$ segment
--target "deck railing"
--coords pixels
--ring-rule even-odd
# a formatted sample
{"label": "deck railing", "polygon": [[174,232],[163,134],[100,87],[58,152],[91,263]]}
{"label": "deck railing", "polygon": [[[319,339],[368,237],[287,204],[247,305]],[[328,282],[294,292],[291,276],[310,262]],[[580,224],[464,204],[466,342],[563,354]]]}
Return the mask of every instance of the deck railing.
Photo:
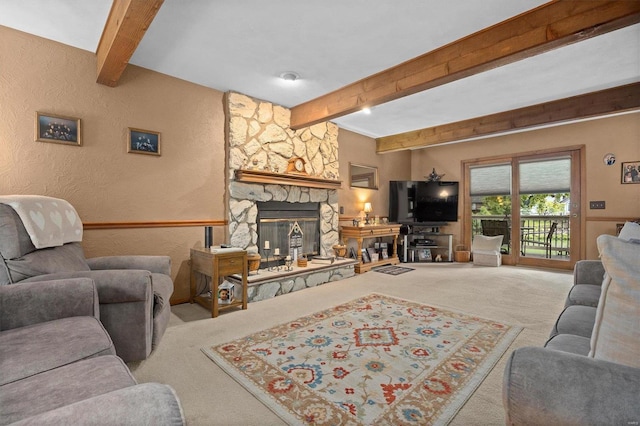
{"label": "deck railing", "polygon": [[[557,223],[557,227],[551,239],[551,249],[555,254],[568,255],[570,248],[570,217],[565,215],[543,216],[526,216],[522,215],[520,218],[521,242],[521,253],[526,254],[528,249],[533,249],[532,254],[540,249],[545,249],[546,239],[553,223]],[[512,229],[511,217],[500,216],[496,215],[472,215],[472,236],[482,234],[481,219],[507,220],[509,223],[509,229]]]}

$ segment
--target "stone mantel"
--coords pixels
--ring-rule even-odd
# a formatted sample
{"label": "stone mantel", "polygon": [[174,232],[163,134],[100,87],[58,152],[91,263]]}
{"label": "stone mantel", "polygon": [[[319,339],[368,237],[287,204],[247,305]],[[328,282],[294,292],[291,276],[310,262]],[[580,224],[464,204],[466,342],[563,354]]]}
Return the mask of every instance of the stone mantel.
{"label": "stone mantel", "polygon": [[342,181],[338,180],[331,180],[304,175],[290,174],[282,174],[265,171],[249,170],[239,169],[235,171],[235,177],[236,181],[248,183],[274,184],[281,185],[287,185],[307,187],[312,188],[335,189],[340,189]]}

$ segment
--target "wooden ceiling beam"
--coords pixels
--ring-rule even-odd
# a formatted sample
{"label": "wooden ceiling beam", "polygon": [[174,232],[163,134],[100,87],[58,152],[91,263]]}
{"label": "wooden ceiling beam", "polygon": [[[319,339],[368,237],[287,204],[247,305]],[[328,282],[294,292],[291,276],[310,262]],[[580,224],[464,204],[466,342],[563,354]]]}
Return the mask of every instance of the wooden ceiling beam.
{"label": "wooden ceiling beam", "polygon": [[579,41],[599,35],[640,22],[640,1],[597,1],[561,0],[548,3],[430,52],[309,101],[291,108],[291,128],[297,129],[352,113],[367,107],[371,107],[457,80]]}
{"label": "wooden ceiling beam", "polygon": [[384,153],[409,149],[418,149],[445,143],[498,135],[504,133],[523,130],[546,125],[555,124],[640,109],[640,83],[631,84],[527,107],[447,124],[380,138],[376,139],[376,153]]}
{"label": "wooden ceiling beam", "polygon": [[108,17],[96,52],[97,60],[97,82],[111,87],[116,86],[129,61],[157,13],[164,0],[114,0]]}

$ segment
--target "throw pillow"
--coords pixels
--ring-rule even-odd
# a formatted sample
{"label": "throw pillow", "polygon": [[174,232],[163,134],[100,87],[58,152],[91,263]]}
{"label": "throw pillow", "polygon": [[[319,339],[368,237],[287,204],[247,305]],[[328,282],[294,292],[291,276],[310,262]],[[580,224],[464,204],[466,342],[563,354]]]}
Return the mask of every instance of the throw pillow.
{"label": "throw pillow", "polygon": [[619,238],[627,241],[631,241],[635,242],[640,243],[640,224],[633,222],[626,222],[620,232],[618,236]]}
{"label": "throw pillow", "polygon": [[640,245],[609,235],[602,235],[597,238],[597,243],[601,259],[607,275],[604,281],[596,315],[595,325],[591,337],[591,349],[589,356],[595,358],[613,362],[633,367],[640,368]]}

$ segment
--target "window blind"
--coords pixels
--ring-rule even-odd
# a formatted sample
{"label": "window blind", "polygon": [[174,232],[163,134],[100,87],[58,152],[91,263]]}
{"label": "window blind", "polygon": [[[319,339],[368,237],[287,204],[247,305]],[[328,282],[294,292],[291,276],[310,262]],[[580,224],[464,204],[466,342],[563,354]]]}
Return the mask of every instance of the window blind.
{"label": "window blind", "polygon": [[511,191],[511,164],[499,164],[501,165],[481,166],[470,168],[470,196],[487,196],[510,195]]}
{"label": "window blind", "polygon": [[541,194],[566,193],[570,192],[571,176],[571,162],[570,158],[561,158],[539,161],[522,162],[519,164],[520,176],[520,188],[519,190],[521,194]]}
{"label": "window blind", "polygon": [[[523,161],[519,162],[520,186],[520,194],[570,193],[571,173],[571,158],[557,158],[545,160]],[[478,166],[470,168],[470,196],[491,196],[510,195],[512,176],[511,164],[497,164],[488,166]]]}

